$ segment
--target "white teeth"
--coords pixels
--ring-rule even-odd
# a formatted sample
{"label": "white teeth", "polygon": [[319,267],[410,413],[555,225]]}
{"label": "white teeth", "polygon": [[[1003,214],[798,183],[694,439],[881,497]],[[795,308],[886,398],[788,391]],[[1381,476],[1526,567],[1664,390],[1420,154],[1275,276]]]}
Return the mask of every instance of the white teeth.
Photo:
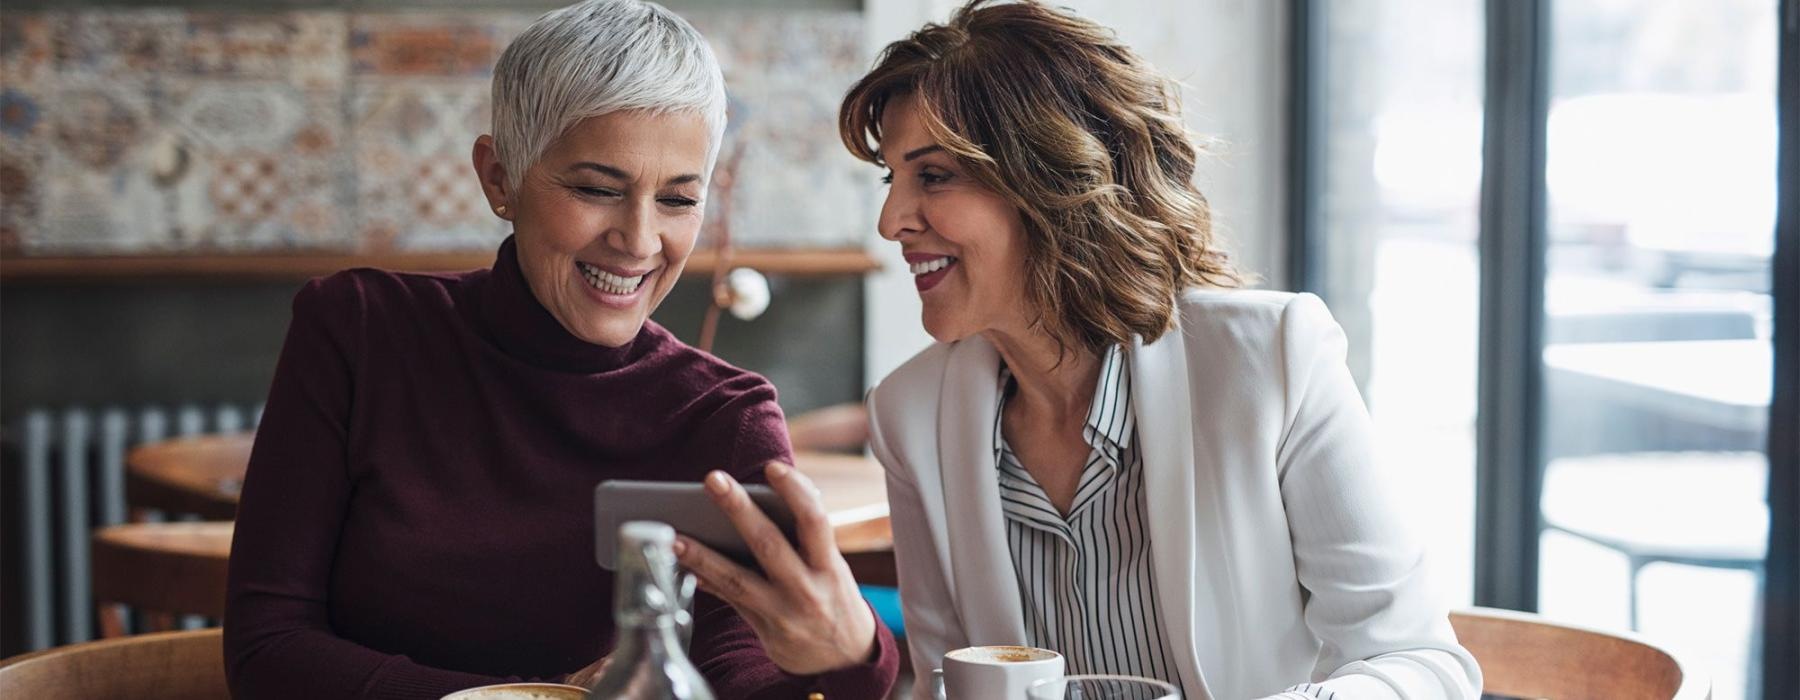
{"label": "white teeth", "polygon": [[602,291],[613,294],[629,294],[635,292],[643,281],[646,275],[640,275],[632,277],[625,277],[619,276],[585,263],[577,262],[578,269],[582,272],[584,279],[592,286]]}
{"label": "white teeth", "polygon": [[927,274],[933,272],[946,268],[955,262],[957,258],[945,256],[925,262],[913,263],[909,266],[912,274],[917,275]]}

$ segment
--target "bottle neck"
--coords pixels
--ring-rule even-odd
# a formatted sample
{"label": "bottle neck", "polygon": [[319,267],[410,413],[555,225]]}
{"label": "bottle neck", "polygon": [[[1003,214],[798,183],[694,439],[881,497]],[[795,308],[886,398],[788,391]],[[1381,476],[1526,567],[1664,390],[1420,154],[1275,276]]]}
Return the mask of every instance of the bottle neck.
{"label": "bottle neck", "polygon": [[614,582],[614,598],[615,626],[620,629],[677,629],[686,613],[684,601],[680,600],[673,554],[665,547],[648,546],[638,551],[630,551],[622,554]]}
{"label": "bottle neck", "polygon": [[615,580],[615,625],[618,629],[673,627],[678,623],[673,610],[668,609],[667,595],[660,592],[654,577],[639,573],[634,575],[621,570]]}

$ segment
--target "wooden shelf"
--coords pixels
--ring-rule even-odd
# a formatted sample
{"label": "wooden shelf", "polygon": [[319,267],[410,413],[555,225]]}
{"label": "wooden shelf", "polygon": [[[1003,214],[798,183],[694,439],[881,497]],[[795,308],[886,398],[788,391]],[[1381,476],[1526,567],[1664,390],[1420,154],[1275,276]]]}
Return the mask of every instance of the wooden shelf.
{"label": "wooden shelf", "polygon": [[[455,253],[381,253],[377,254],[309,253],[242,255],[233,254],[136,256],[64,256],[46,257],[12,256],[0,258],[0,284],[88,284],[122,282],[215,280],[220,281],[281,281],[302,280],[354,267],[369,267],[408,272],[454,271],[488,267],[494,262],[492,252],[459,252]],[[864,250],[850,249],[748,249],[734,252],[732,267],[750,267],[769,275],[804,276],[847,276],[864,274],[880,269],[880,264]],[[685,266],[684,276],[710,275],[718,261],[711,250],[694,252]]]}

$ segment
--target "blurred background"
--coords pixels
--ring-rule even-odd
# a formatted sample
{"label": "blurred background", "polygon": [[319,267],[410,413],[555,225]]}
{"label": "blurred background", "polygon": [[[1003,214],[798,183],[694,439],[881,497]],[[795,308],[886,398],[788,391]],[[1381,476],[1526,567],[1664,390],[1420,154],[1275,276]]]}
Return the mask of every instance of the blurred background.
{"label": "blurred background", "polygon": [[[1595,628],[1639,631],[1701,661],[1720,699],[1800,695],[1793,673],[1764,659],[1799,661],[1796,584],[1797,284],[1771,267],[1798,254],[1790,210],[1777,253],[1778,199],[1791,208],[1794,164],[1778,174],[1779,117],[1792,125],[1796,2],[1775,0],[1070,0],[1059,3],[1108,25],[1182,85],[1187,120],[1210,152],[1198,177],[1234,258],[1265,287],[1320,293],[1344,326],[1384,460],[1430,551],[1441,594],[1450,604],[1512,607]],[[89,528],[125,520],[123,457],[131,447],[177,436],[252,430],[280,347],[292,294],[306,278],[357,265],[433,271],[487,266],[507,228],[487,211],[467,162],[472,139],[487,130],[490,68],[510,38],[555,2],[456,0],[13,0],[0,9],[0,535],[0,657],[97,635],[85,542]],[[896,251],[873,234],[882,173],[846,155],[834,129],[837,102],[883,44],[955,7],[945,0],[670,0],[715,43],[730,91],[728,214],[710,220],[688,275],[654,318],[694,343],[717,296],[713,273],[743,267],[761,274],[736,277],[737,308],[716,322],[715,353],[771,378],[790,417],[848,403],[929,341],[919,327],[916,293]]]}

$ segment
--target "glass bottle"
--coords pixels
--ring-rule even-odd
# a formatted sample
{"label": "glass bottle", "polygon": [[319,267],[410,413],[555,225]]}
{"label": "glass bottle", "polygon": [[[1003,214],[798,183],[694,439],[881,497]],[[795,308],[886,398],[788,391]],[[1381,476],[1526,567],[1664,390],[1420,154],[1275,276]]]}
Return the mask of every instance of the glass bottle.
{"label": "glass bottle", "polygon": [[686,655],[681,633],[688,623],[687,600],[692,587],[681,585],[672,548],[675,533],[671,527],[659,522],[633,521],[624,524],[619,531],[618,563],[615,576],[615,623],[618,640],[603,673],[594,681],[587,696],[588,700],[713,700],[714,694]]}

